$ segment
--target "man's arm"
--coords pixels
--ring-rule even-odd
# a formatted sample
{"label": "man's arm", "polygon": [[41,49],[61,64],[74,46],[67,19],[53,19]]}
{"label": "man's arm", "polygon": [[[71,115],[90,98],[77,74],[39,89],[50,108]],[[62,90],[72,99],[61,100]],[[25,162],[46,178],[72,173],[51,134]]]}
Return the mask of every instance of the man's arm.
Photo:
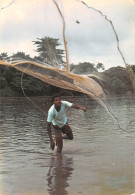
{"label": "man's arm", "polygon": [[84,111],[85,112],[86,112],[86,108],[83,107],[79,105],[72,104],[71,108],[80,109]]}
{"label": "man's arm", "polygon": [[49,121],[47,124],[47,129],[50,141],[50,145],[52,150],[54,150],[55,144],[52,137],[51,128],[51,123]]}

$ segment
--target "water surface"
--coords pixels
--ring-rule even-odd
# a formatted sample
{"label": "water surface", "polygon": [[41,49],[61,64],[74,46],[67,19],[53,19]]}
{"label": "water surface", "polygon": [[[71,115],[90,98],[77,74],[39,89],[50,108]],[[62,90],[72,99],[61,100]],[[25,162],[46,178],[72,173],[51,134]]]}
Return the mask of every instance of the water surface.
{"label": "water surface", "polygon": [[[74,134],[74,140],[64,140],[64,146],[62,155],[56,155],[56,152],[50,150],[49,141],[46,128],[46,115],[51,104],[50,98],[40,97],[42,98],[32,98],[32,101],[36,103],[44,112],[44,113],[36,107],[26,98],[2,98],[0,101],[1,112],[0,137],[0,193],[3,195],[40,194],[44,195],[47,194],[61,195],[70,194],[101,195],[101,194],[108,195],[130,194],[135,193],[135,123],[134,121],[125,132],[120,130],[111,117],[107,113],[104,108],[86,98],[77,98],[66,97],[66,100],[85,106],[92,105],[91,109],[84,113],[74,109],[69,109],[67,112],[68,118]],[[115,97],[108,100],[108,104],[115,115],[119,120],[122,128],[126,128],[130,120],[135,120],[135,98],[131,97]]]}

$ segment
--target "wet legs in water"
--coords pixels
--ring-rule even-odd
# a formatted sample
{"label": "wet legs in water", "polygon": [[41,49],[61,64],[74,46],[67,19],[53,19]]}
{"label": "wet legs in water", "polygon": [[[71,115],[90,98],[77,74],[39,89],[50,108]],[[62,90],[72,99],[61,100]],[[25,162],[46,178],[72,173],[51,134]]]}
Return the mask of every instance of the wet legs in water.
{"label": "wet legs in water", "polygon": [[[62,152],[63,144],[63,139],[68,139],[73,140],[73,135],[72,130],[69,125],[65,125],[65,126],[58,130],[55,129],[55,136],[57,149],[57,153],[61,153]],[[64,136],[62,133],[62,132],[65,134]]]}

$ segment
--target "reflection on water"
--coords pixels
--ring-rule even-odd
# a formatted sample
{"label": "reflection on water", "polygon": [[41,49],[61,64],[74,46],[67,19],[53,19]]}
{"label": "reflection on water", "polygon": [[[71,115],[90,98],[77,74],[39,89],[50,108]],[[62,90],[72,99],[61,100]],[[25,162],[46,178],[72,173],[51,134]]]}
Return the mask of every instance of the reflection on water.
{"label": "reflection on water", "polygon": [[[92,103],[89,99],[76,98],[72,98],[67,97],[67,100],[86,106],[87,105],[92,104],[92,106],[86,114],[74,109],[69,109],[67,113],[69,121],[74,133],[74,140],[64,140],[63,155],[57,155],[52,151],[50,149],[46,126],[46,117],[41,111],[36,108],[25,98],[5,98],[0,100],[0,105],[1,109],[0,116],[0,194],[5,195],[40,194],[44,195],[46,194],[63,195],[67,194],[104,195],[118,195],[131,194],[135,193],[135,126],[135,122],[131,124],[127,131],[121,131],[118,127],[102,107],[96,103]],[[108,103],[112,111],[119,120],[122,127],[125,128],[131,120],[135,120],[135,98],[123,97],[122,98],[116,97],[108,100]],[[43,98],[33,98],[34,102],[47,113],[48,109],[51,104],[50,99],[42,97]]]}
{"label": "reflection on water", "polygon": [[48,193],[51,194],[60,194],[58,195],[68,194],[68,190],[67,192],[66,189],[69,185],[68,180],[71,175],[73,170],[72,166],[73,162],[72,158],[67,157],[62,155],[63,154],[56,154],[51,158],[50,167],[47,175],[48,187]]}

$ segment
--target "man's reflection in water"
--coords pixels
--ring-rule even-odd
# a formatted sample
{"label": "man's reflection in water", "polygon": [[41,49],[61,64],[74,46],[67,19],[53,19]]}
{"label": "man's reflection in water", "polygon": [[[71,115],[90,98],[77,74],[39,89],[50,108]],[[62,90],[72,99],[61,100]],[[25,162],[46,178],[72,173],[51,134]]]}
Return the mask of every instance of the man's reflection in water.
{"label": "man's reflection in water", "polygon": [[66,189],[69,185],[68,180],[70,176],[71,178],[72,171],[74,170],[73,167],[73,161],[71,157],[67,157],[62,155],[63,154],[57,154],[53,156],[52,157],[49,170],[47,176],[48,186],[48,190],[49,194],[58,195],[64,195],[69,193],[66,190]]}

